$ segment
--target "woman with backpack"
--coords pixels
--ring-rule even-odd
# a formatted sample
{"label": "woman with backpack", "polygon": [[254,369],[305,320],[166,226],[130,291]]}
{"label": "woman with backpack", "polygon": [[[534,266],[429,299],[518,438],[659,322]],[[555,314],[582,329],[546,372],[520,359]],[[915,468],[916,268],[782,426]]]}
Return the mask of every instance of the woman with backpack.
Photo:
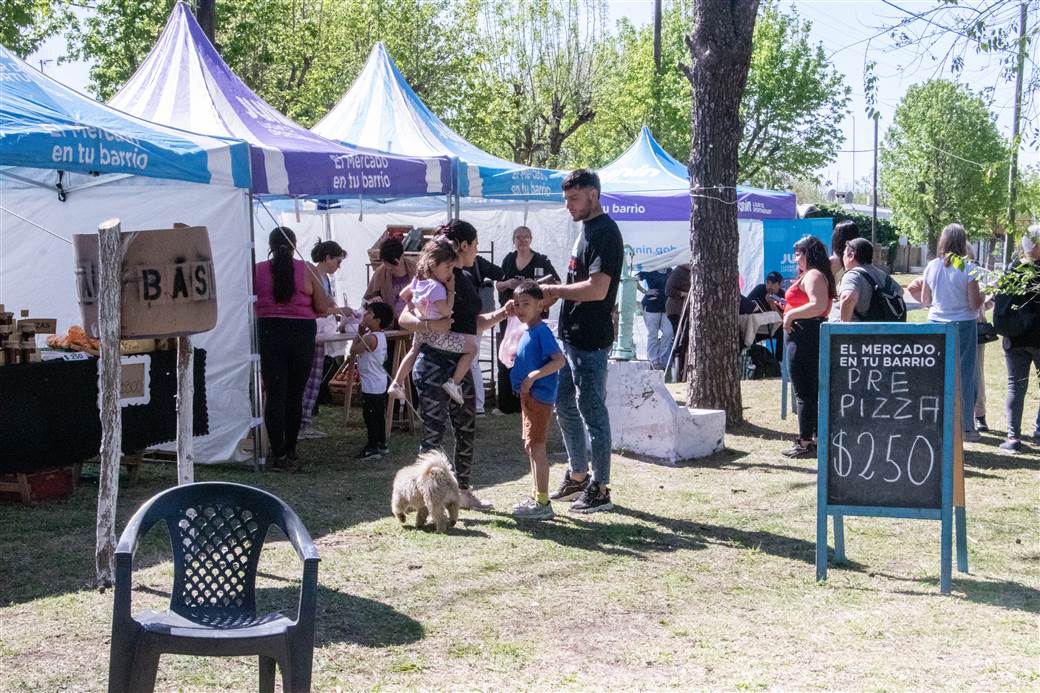
{"label": "woman with backpack", "polygon": [[[930,261],[926,267],[922,281],[915,281],[910,288],[911,295],[924,306],[929,307],[929,322],[956,323],[960,353],[959,361],[962,428],[965,441],[978,442],[981,437],[975,429],[974,410],[976,396],[977,312],[984,301],[976,277],[976,264],[968,259],[968,244],[964,226],[953,222],[944,228],[939,239],[937,257]],[[954,265],[953,256],[963,259],[963,268]]]}
{"label": "woman with backpack", "polygon": [[[1021,427],[1031,367],[1040,375],[1040,225],[1033,225],[1022,239],[1023,257],[1007,274],[1018,281],[1002,281],[1002,285],[1018,285],[1021,291],[1016,290],[1014,294],[1002,293],[997,296],[994,314],[994,325],[998,332],[1004,334],[1003,345],[1008,375],[1008,388],[1006,407],[1008,427],[1007,438],[999,447],[1013,454],[1021,452]],[[1033,444],[1040,444],[1040,411],[1038,411],[1032,437]]]}

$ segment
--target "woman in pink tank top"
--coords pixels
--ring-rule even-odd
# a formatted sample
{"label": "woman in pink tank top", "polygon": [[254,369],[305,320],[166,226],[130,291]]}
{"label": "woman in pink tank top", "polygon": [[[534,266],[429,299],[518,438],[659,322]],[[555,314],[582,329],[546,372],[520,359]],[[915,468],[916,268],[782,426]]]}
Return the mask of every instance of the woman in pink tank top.
{"label": "woman in pink tank top", "polygon": [[270,260],[257,263],[254,269],[254,284],[261,368],[265,396],[264,415],[275,470],[292,470],[298,467],[296,449],[302,415],[302,398],[314,355],[317,313],[324,314],[329,308],[329,301],[316,276],[304,262],[293,258],[296,242],[294,231],[286,227],[277,227],[269,236]]}

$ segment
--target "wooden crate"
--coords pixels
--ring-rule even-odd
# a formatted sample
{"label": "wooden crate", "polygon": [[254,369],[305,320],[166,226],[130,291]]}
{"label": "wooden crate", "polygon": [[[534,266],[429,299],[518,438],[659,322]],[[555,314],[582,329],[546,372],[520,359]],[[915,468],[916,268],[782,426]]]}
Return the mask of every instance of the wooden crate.
{"label": "wooden crate", "polygon": [[77,464],[48,469],[33,473],[0,474],[0,499],[19,501],[26,504],[52,498],[65,498],[73,494],[79,479],[81,467]]}

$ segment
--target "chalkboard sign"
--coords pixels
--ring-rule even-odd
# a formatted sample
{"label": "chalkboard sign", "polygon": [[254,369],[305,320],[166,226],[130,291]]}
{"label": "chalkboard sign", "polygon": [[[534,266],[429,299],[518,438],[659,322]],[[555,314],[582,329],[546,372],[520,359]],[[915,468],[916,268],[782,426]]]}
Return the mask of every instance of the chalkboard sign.
{"label": "chalkboard sign", "polygon": [[[844,515],[911,518],[940,521],[940,588],[944,593],[950,590],[955,477],[958,482],[959,498],[963,499],[963,473],[960,456],[957,330],[955,324],[869,323],[826,324],[821,328],[818,439],[817,552],[816,556],[817,580],[827,577],[827,517],[834,519],[834,560],[844,562]],[[964,501],[960,499],[956,514],[958,569],[967,572]]]}
{"label": "chalkboard sign", "polygon": [[945,335],[901,333],[867,334],[848,334],[832,333],[828,350],[830,360],[827,455],[827,504],[940,509],[945,403]]}

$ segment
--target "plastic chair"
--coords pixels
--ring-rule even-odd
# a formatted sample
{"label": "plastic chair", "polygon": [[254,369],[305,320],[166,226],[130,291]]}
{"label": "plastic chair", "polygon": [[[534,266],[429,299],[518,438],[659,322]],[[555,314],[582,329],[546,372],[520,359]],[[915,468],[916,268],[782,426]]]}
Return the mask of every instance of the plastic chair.
{"label": "plastic chair", "polygon": [[[117,549],[109,676],[109,693],[154,690],[160,653],[212,656],[259,655],[259,691],[273,691],[276,662],[281,671],[284,691],[310,691],[319,559],[315,545],[298,516],[284,502],[264,491],[240,484],[207,482],[174,487],[153,497],[134,514],[122,534]],[[284,533],[304,563],[297,618],[295,622],[278,612],[257,616],[255,601],[255,581],[259,557],[269,526],[275,525]],[[161,520],[167,524],[174,556],[174,580],[169,611],[158,613],[149,610],[131,617],[132,560],[139,538]]]}

